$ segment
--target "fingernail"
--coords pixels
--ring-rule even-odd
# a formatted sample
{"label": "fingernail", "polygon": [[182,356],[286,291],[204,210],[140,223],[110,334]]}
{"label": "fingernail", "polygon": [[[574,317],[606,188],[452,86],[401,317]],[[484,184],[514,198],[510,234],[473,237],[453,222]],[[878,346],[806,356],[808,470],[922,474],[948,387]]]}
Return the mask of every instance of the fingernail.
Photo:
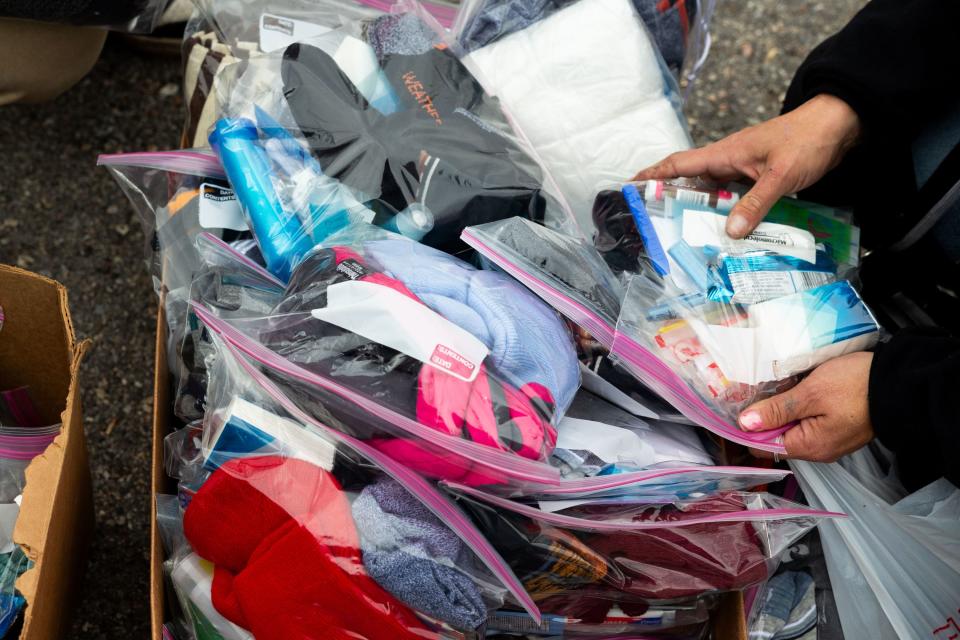
{"label": "fingernail", "polygon": [[733,238],[742,238],[747,234],[749,225],[747,220],[743,215],[733,214],[727,218],[726,229],[727,235]]}
{"label": "fingernail", "polygon": [[744,430],[751,431],[762,429],[763,425],[763,421],[759,412],[755,411],[746,411],[739,416],[739,421]]}

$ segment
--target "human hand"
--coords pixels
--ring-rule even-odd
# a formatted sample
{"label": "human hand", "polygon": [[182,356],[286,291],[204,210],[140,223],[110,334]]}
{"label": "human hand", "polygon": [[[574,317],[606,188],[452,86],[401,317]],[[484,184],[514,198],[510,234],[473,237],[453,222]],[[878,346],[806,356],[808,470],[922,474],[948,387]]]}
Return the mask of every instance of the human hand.
{"label": "human hand", "polygon": [[726,225],[726,233],[733,238],[742,238],[754,229],[780,197],[796,192],[813,184],[839,163],[850,148],[855,145],[860,132],[859,117],[844,101],[827,94],[820,94],[793,111],[735,133],[715,143],[696,149],[674,153],[657,164],[638,173],[634,181],[700,176],[723,182],[745,177],[756,183],[731,210]]}
{"label": "human hand", "polygon": [[[740,414],[739,423],[744,430],[754,432],[776,429],[793,422],[798,423],[782,435],[787,457],[818,462],[831,462],[866,445],[873,439],[874,434],[870,419],[867,395],[869,375],[873,354],[869,352],[859,352],[838,357],[819,366],[797,385],[787,391],[752,405]],[[772,457],[772,453],[752,450],[757,457]]]}

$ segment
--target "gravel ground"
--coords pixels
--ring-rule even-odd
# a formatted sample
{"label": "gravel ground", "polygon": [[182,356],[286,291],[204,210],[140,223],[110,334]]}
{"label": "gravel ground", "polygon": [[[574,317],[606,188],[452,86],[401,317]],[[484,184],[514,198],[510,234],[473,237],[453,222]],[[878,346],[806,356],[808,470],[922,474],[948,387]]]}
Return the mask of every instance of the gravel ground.
{"label": "gravel ground", "polygon": [[[149,448],[155,301],[144,266],[142,240],[138,219],[104,169],[94,167],[97,153],[172,148],[177,144],[183,104],[177,92],[179,66],[176,60],[144,56],[111,39],[92,74],[64,96],[47,105],[5,107],[0,114],[0,260],[56,278],[69,288],[72,314],[79,337],[94,341],[82,373],[85,416],[95,490],[97,526],[89,567],[71,638],[124,639],[148,637]],[[810,48],[836,30],[863,4],[863,0],[790,0],[722,0],[714,20],[712,52],[691,94],[688,109],[692,132],[698,143],[708,142],[776,114],[790,77]]]}

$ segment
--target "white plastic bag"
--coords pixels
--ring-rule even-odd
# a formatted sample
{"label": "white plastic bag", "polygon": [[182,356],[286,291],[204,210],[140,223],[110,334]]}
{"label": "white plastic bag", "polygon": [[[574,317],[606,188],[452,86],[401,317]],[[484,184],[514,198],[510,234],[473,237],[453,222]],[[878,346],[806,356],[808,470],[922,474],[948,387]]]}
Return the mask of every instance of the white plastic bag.
{"label": "white plastic bag", "polygon": [[[849,519],[822,522],[820,532],[846,640],[882,640],[898,638],[956,638],[960,628],[960,491],[944,478],[896,502],[887,501],[898,492],[882,471],[869,448],[863,448],[838,463],[824,464],[795,461],[791,465],[811,506],[848,513]],[[887,493],[886,499],[874,492]]]}

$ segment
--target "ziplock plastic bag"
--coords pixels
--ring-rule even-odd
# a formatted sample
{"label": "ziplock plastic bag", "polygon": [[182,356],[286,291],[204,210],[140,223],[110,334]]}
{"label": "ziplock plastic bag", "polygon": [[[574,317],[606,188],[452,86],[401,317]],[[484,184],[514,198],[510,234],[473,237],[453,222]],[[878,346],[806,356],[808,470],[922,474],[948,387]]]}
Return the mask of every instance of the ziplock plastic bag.
{"label": "ziplock plastic bag", "polygon": [[522,283],[565,316],[588,332],[606,348],[612,346],[623,293],[622,285],[589,241],[541,226],[521,218],[509,219],[466,228],[462,234],[462,239],[483,257]]}
{"label": "ziplock plastic bag", "polygon": [[[223,345],[211,379],[211,407],[205,419],[202,449],[205,467],[211,474],[187,505],[184,532],[195,552],[235,575],[233,586],[250,629],[257,638],[287,638],[296,635],[291,627],[267,628],[281,617],[311,621],[311,616],[321,616],[307,637],[326,637],[329,629],[346,622],[358,637],[380,637],[364,625],[385,624],[403,637],[422,635],[439,621],[463,631],[480,626],[488,610],[502,604],[510,591],[510,601],[536,617],[540,616],[511,571],[471,523],[430,484],[365,443],[338,432],[300,411],[278,388],[229,345]],[[213,601],[221,613],[237,622],[232,608],[220,606],[216,584]],[[322,554],[305,537],[304,532],[313,534]],[[386,613],[395,620],[389,623],[382,619]]]}
{"label": "ziplock plastic bag", "polygon": [[694,597],[716,592],[742,589],[767,579],[782,550],[824,518],[839,515],[809,509],[767,494],[743,493],[718,494],[702,500],[682,502],[643,502],[609,505],[586,502],[555,513],[453,483],[444,483],[450,494],[509,563],[543,613],[571,612],[588,621],[603,616],[614,602],[629,615],[635,604]]}
{"label": "ziplock plastic bag", "polygon": [[184,132],[184,146],[207,147],[207,135],[213,123],[222,116],[217,100],[217,89],[222,71],[234,62],[251,59],[284,48],[293,42],[309,41],[334,29],[350,24],[355,35],[378,49],[391,46],[404,45],[410,38],[430,32],[435,33],[452,23],[457,8],[441,0],[423,3],[422,19],[415,21],[409,17],[393,13],[393,3],[387,0],[326,0],[322,3],[305,0],[270,0],[266,2],[247,0],[220,1],[201,0],[195,13],[186,26],[183,46],[184,92],[187,114]]}
{"label": "ziplock plastic bag", "polygon": [[[604,382],[614,385],[620,394],[649,407],[655,407],[654,416],[670,421],[711,426],[714,431],[742,433],[713,412],[666,367],[659,364],[655,375],[638,374],[644,366],[622,366],[607,356],[617,337],[622,348],[630,339],[616,335],[617,316],[620,316],[623,285],[595,248],[588,242],[518,218],[467,228],[461,237],[478,254],[522,283],[575,324],[579,330],[576,335],[581,361]],[[762,444],[771,437],[758,434],[759,448],[780,446]],[[618,359],[626,360],[620,352]]]}
{"label": "ziplock plastic bag", "polygon": [[168,356],[176,387],[174,410],[177,416],[187,423],[203,418],[208,362],[216,355],[202,324],[191,311],[190,303],[200,303],[210,312],[222,318],[258,316],[268,313],[282,298],[283,284],[258,264],[209,232],[203,232],[195,239],[195,249],[204,265],[195,273],[188,293],[181,290],[170,292],[166,299],[168,338],[171,350]]}
{"label": "ziplock plastic bag", "polygon": [[724,233],[725,215],[703,202],[689,201],[683,193],[647,198],[658,205],[647,209],[644,198],[650,191],[642,185],[628,183],[622,187],[623,199],[636,223],[634,231],[640,238],[618,324],[612,355],[626,368],[696,422],[725,437],[752,447],[776,449],[782,430],[755,434],[740,433],[735,425],[738,412],[758,400],[782,391],[796,382],[796,377],[830,358],[872,347],[880,334],[876,320],[849,283],[838,279],[837,259],[850,250],[851,234],[816,235],[807,229],[776,222],[763,222],[743,240],[732,240]]}
{"label": "ziplock plastic bag", "polygon": [[[625,613],[620,606],[608,604],[605,613],[601,604],[564,614],[545,614],[541,622],[536,624],[528,614],[505,609],[493,613],[487,623],[488,637],[503,640],[517,637],[534,638],[545,640],[561,640],[569,638],[592,638],[598,640],[612,640],[616,638],[635,640],[646,640],[654,638],[671,638],[687,640],[701,640],[710,636],[709,620],[716,606],[715,598],[704,597],[696,599],[655,605],[635,603],[628,607],[632,613]],[[580,611],[586,611],[585,618]]]}
{"label": "ziplock plastic bag", "polygon": [[[270,52],[294,42],[311,38],[354,21],[363,20],[373,21],[390,13],[395,3],[389,0],[326,0],[322,3],[310,0],[194,0],[203,18],[222,36],[224,43],[232,47],[242,42],[258,43],[260,51]],[[454,3],[442,1],[436,2],[424,2],[422,7],[442,25],[449,26],[457,12]]]}
{"label": "ziplock plastic bag", "polygon": [[474,465],[449,467],[446,462],[421,449],[424,442],[490,459],[492,453],[506,469],[522,461],[546,460],[556,441],[555,422],[568,406],[579,384],[579,371],[568,333],[553,311],[505,276],[475,269],[457,259],[408,240],[380,232],[386,238],[318,249],[300,264],[273,316],[218,322],[201,309],[196,310],[209,329],[236,344],[318,409],[336,416],[339,425],[415,468],[439,477],[467,472]]}
{"label": "ziplock plastic bag", "polygon": [[789,474],[785,470],[748,467],[665,465],[655,468],[609,475],[566,479],[555,485],[531,485],[521,488],[508,488],[488,487],[487,491],[508,497],[540,500],[542,509],[544,501],[552,501],[552,509],[567,501],[590,500],[596,502],[609,499],[612,504],[621,499],[627,500],[648,499],[652,501],[668,500],[672,501],[687,500],[721,492],[741,491],[765,484],[778,482]]}
{"label": "ziplock plastic bag", "polygon": [[[796,382],[796,376],[835,356],[870,348],[876,342],[879,329],[873,317],[848,282],[843,281],[754,305],[744,306],[686,298],[675,289],[665,291],[646,278],[635,278],[629,287],[612,353],[625,367],[654,388],[667,387],[663,395],[696,422],[714,430],[716,419],[734,424],[739,411],[759,400],[784,390]],[[692,389],[708,406],[691,396]]]}
{"label": "ziplock plastic bag", "polygon": [[[622,277],[642,271],[645,265],[652,266],[659,274],[669,271],[681,287],[697,279],[695,265],[683,260],[688,254],[677,254],[674,245],[684,236],[684,214],[688,210],[698,213],[727,214],[739,200],[744,187],[734,184],[720,188],[695,179],[676,180],[604,185],[594,199],[592,216],[597,232],[593,243],[612,270]],[[856,267],[859,261],[860,231],[852,222],[852,216],[848,212],[791,198],[780,198],[765,217],[765,222],[807,230],[813,237],[814,246],[820,249],[812,265],[807,266],[787,260],[759,269],[752,275],[733,268],[723,275],[729,289],[735,284],[759,288],[762,284],[795,293],[803,285],[821,284],[830,281],[815,274],[831,272],[842,274],[849,267]],[[783,232],[766,224],[747,239],[754,247],[763,248],[760,233],[765,229]],[[791,281],[784,273],[800,271],[811,281],[807,284],[798,274],[790,273]],[[756,297],[758,292],[742,291],[739,297]],[[690,229],[689,233],[704,233],[702,229]],[[788,240],[801,242],[799,235]],[[722,237],[716,242],[727,242]]]}
{"label": "ziplock plastic bag", "polygon": [[671,153],[691,147],[676,85],[631,0],[578,0],[530,26],[466,54],[464,62],[490,94],[499,98],[516,131],[528,141],[546,170],[556,182],[586,239],[594,236],[590,212],[597,185],[606,180],[622,180]]}
{"label": "ziplock plastic bag", "polygon": [[30,462],[50,445],[62,429],[60,424],[43,426],[38,412],[29,395],[27,388],[21,387],[0,393],[0,415],[3,419],[0,425],[0,637],[4,636],[17,619],[25,604],[25,600],[15,587],[16,579],[31,567],[32,563],[20,548],[13,540],[13,533],[20,508],[20,498],[26,484],[25,471]]}
{"label": "ziplock plastic bag", "polygon": [[[634,0],[634,5],[670,70],[677,75],[684,68],[683,78],[690,83],[706,58],[709,47],[709,26],[715,2],[694,0],[676,0],[665,2],[657,0]],[[571,4],[575,0],[468,0],[462,3],[451,28],[451,36],[465,52],[469,52],[499,40],[538,22]]]}
{"label": "ziplock plastic bag", "polygon": [[50,445],[61,431],[61,424],[45,425],[27,387],[24,386],[0,392],[0,458],[6,463],[0,476],[0,502],[11,502],[20,493],[25,482],[23,474],[26,465]]}
{"label": "ziplock plastic bag", "polygon": [[704,448],[695,430],[688,426],[641,418],[587,391],[581,391],[576,397],[567,414],[559,423],[557,443],[552,455],[552,463],[560,469],[565,479],[587,476],[609,475],[639,470],[666,464],[712,465],[714,461]]}
{"label": "ziplock plastic bag", "polygon": [[547,196],[548,178],[513,135],[499,107],[449,51],[424,41],[421,47],[378,55],[370,45],[342,30],[239,65],[221,85],[225,117],[217,122],[210,137],[256,234],[270,270],[283,279],[310,248],[349,223],[370,222],[455,254],[465,248],[458,237],[465,226],[517,215],[557,225],[571,225],[560,202]]}
{"label": "ziplock plastic bag", "polygon": [[157,293],[188,287],[202,262],[195,246],[196,237],[203,232],[211,233],[227,242],[252,238],[233,191],[230,187],[219,161],[212,154],[189,150],[100,155],[97,165],[106,166],[136,211],[144,231],[146,261]]}
{"label": "ziplock plastic bag", "polygon": [[850,517],[843,521],[824,523],[820,532],[844,634],[850,640],[930,637],[944,640],[957,635],[957,595],[960,591],[960,492],[944,478],[904,498],[880,472],[869,446],[831,464],[790,461],[791,465],[810,504],[823,508],[846,510]]}

